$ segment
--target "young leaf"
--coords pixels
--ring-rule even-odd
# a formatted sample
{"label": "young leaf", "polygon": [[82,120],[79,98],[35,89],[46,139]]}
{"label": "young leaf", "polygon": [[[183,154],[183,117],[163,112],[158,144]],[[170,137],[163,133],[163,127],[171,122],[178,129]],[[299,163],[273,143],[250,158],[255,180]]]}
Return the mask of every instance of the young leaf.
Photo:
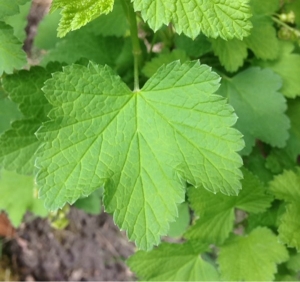
{"label": "young leaf", "polygon": [[195,247],[190,241],[183,244],[176,244],[162,243],[157,249],[150,251],[152,252],[139,251],[131,257],[129,259],[127,263],[130,267],[137,275],[141,280],[150,281],[219,281],[219,275],[216,269],[213,265],[201,258],[200,253],[206,250],[206,246]]}
{"label": "young leaf", "polygon": [[237,122],[236,126],[244,135],[246,146],[242,153],[246,155],[250,153],[254,144],[256,138],[257,138],[273,146],[284,147],[289,136],[288,131],[290,125],[288,117],[284,113],[287,107],[285,99],[278,91],[281,86],[281,78],[268,69],[251,68],[239,73],[231,79],[224,80],[218,92],[223,96],[228,98],[229,102],[234,108],[239,118]]}
{"label": "young leaf", "polygon": [[3,209],[7,212],[9,217],[11,221],[14,226],[18,226],[21,222],[24,215],[26,211],[30,211],[40,216],[46,216],[47,212],[43,205],[42,201],[35,198],[34,195],[34,180],[33,176],[23,176],[13,172],[2,170],[0,174],[0,210]]}
{"label": "young leaf", "polygon": [[286,41],[281,41],[279,47],[280,49],[279,54],[280,54],[279,58],[273,61],[256,61],[256,65],[257,64],[262,67],[271,69],[282,77],[283,82],[283,86],[281,92],[287,97],[291,98],[295,98],[296,96],[300,96],[300,83],[299,79],[300,67],[300,55],[293,53],[294,47],[293,43]]}
{"label": "young leaf", "polygon": [[225,243],[225,245],[220,248],[220,252],[218,260],[220,266],[221,276],[224,279],[230,281],[270,281],[274,280],[274,275],[277,271],[276,264],[282,263],[288,259],[288,253],[284,246],[278,242],[278,239],[269,229],[260,227],[254,230],[247,236],[234,236]]}
{"label": "young leaf", "polygon": [[39,170],[37,181],[40,188],[40,195],[49,209],[56,209],[63,206],[66,202],[72,203],[82,196],[86,196],[100,186],[105,185],[104,204],[108,212],[114,212],[114,219],[121,229],[127,229],[130,240],[134,240],[141,249],[150,249],[153,244],[159,244],[160,236],[168,233],[168,222],[173,221],[177,213],[177,204],[184,201],[185,180],[196,186],[202,185],[207,189],[214,192],[220,191],[227,194],[236,194],[240,187],[241,173],[239,169],[242,160],[236,152],[242,148],[243,144],[240,133],[231,127],[235,123],[236,119],[231,107],[219,96],[213,94],[219,86],[219,77],[206,66],[195,62],[183,63],[175,62],[159,69],[140,91],[132,92],[108,66],[103,67],[90,63],[88,67],[77,65],[64,68],[64,72],[54,74],[53,78],[47,81],[44,90],[46,97],[55,108],[50,114],[51,122],[45,124],[38,134],[40,139],[45,143],[36,163]]}
{"label": "young leaf", "polygon": [[83,1],[73,0],[53,0],[51,8],[51,12],[52,12],[58,9],[62,9],[61,13],[62,17],[58,29],[58,36],[63,37],[70,31],[78,29],[94,19],[98,17],[103,14],[107,14],[112,11],[114,2],[114,0],[87,0]]}
{"label": "young leaf", "polygon": [[159,0],[148,1],[140,0],[133,0],[135,10],[140,11],[143,18],[154,31],[158,30],[163,24],[167,25],[172,22],[178,34],[183,33],[194,39],[200,32],[204,33],[207,37],[215,38],[219,36],[224,39],[231,39],[235,37],[241,39],[244,37],[249,35],[249,32],[252,26],[249,20],[251,16],[250,9],[246,0],[226,0],[222,1],[218,0],[209,0],[204,2],[198,1],[170,0],[165,1]]}
{"label": "young leaf", "polygon": [[253,51],[256,57],[264,60],[271,59],[276,59],[279,53],[279,42],[277,38],[275,29],[271,17],[278,8],[279,1],[273,0],[264,1],[263,6],[260,0],[251,0],[250,4],[252,11],[252,15],[251,20],[253,27],[249,36],[242,41],[235,39],[226,41],[220,38],[211,40],[214,52],[218,56],[221,63],[227,71],[234,72],[238,70],[238,68],[242,66],[247,55],[247,48]]}
{"label": "young leaf", "polygon": [[26,54],[22,49],[22,45],[14,35],[13,28],[5,23],[0,21],[0,40],[1,44],[0,53],[0,76],[5,72],[11,74],[14,69],[19,69],[23,67],[27,63],[27,59]]}
{"label": "young leaf", "polygon": [[233,227],[234,217],[234,209],[238,208],[245,211],[253,213],[259,213],[264,211],[269,207],[272,200],[272,196],[266,194],[266,190],[264,186],[257,177],[247,170],[243,170],[244,178],[242,181],[242,189],[238,196],[228,196],[220,194],[214,194],[201,188],[190,188],[188,194],[190,202],[192,207],[199,216],[199,218],[193,226],[186,232],[184,236],[189,239],[198,240],[209,243],[220,244],[227,238]]}
{"label": "young leaf", "polygon": [[29,71],[20,71],[19,73],[9,76],[3,77],[3,86],[11,99],[18,104],[20,109],[24,116],[24,118],[13,123],[10,130],[1,135],[0,140],[0,160],[3,166],[9,170],[16,170],[21,173],[26,174],[32,174],[34,166],[34,153],[41,143],[36,137],[35,133],[42,123],[42,122],[48,120],[47,115],[51,108],[51,107],[41,90],[45,80],[51,77],[51,73],[52,71],[61,69],[60,65],[52,65],[45,69],[38,67],[34,67]]}
{"label": "young leaf", "polygon": [[95,35],[110,36],[115,36],[120,37],[124,35],[128,29],[128,22],[123,8],[121,2],[123,0],[115,0],[112,12],[106,15],[102,15],[88,24],[87,24],[86,28],[88,31],[92,31]]}
{"label": "young leaf", "polygon": [[248,54],[247,50],[247,46],[244,41],[238,40],[239,39],[234,39],[226,41],[220,38],[216,38],[218,39],[211,39],[211,41],[212,47],[216,56],[218,56],[221,63],[225,68],[226,70],[230,72],[234,72],[240,67],[243,65],[244,61]]}
{"label": "young leaf", "polygon": [[273,181],[270,184],[270,190],[278,199],[285,200],[288,204],[286,208],[286,212],[281,218],[281,222],[279,228],[279,233],[280,239],[290,247],[296,247],[299,251],[300,247],[300,224],[298,219],[300,212],[300,169],[298,168],[296,172],[292,171],[286,171],[282,174],[275,177]]}

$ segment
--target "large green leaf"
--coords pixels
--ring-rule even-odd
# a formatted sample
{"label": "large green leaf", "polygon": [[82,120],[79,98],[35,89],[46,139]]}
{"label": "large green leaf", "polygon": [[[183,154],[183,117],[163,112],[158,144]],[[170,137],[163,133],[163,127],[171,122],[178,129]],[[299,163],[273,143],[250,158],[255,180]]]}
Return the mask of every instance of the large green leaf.
{"label": "large green leaf", "polygon": [[174,25],[175,29],[178,34],[183,33],[192,38],[195,38],[201,32],[210,37],[215,38],[219,36],[225,39],[231,39],[235,37],[241,39],[249,34],[249,31],[252,26],[249,20],[251,15],[249,7],[246,0],[209,0],[205,1],[199,0],[190,1],[178,0],[155,0],[151,1],[139,0],[133,0],[135,10],[140,11],[143,18],[154,31],[158,30],[163,24],[168,25],[171,21]]}
{"label": "large green leaf", "polygon": [[47,207],[53,210],[61,207],[67,202],[72,203],[80,197],[88,195],[101,185],[105,185],[104,204],[108,212],[114,212],[114,219],[121,229],[127,229],[130,240],[135,240],[139,248],[150,249],[153,244],[158,244],[161,236],[168,232],[168,222],[173,221],[177,213],[177,204],[184,201],[185,180],[196,186],[202,185],[207,189],[214,192],[220,191],[227,194],[236,194],[240,188],[241,167],[241,159],[236,152],[244,146],[240,133],[231,127],[237,121],[232,109],[220,96],[213,94],[219,86],[219,77],[206,66],[193,61],[181,65],[178,61],[161,68],[144,86],[140,91],[132,92],[108,66],[103,67],[91,63],[88,67],[77,65],[64,68],[64,73],[55,73],[52,79],[48,80],[44,89],[46,97],[55,108],[50,114],[51,122],[45,124],[38,134],[40,139],[45,143],[39,154],[36,164],[39,169],[37,180],[40,190],[40,195],[45,201]]}
{"label": "large green leaf", "polygon": [[288,117],[284,113],[287,108],[286,101],[282,94],[278,92],[281,86],[281,78],[270,70],[255,68],[250,68],[229,79],[224,79],[220,89],[219,93],[228,98],[229,102],[234,108],[239,118],[236,126],[244,135],[246,146],[242,153],[246,155],[250,153],[254,144],[256,138],[257,138],[273,146],[284,147],[289,136],[288,131],[290,124]]}
{"label": "large green leaf", "polygon": [[269,207],[273,197],[269,195],[266,195],[266,190],[264,186],[257,177],[247,170],[243,170],[244,178],[242,181],[242,190],[238,196],[228,196],[220,194],[216,195],[208,191],[201,188],[190,188],[188,195],[192,207],[199,216],[199,218],[193,226],[186,232],[185,237],[191,239],[209,243],[220,244],[224,242],[224,241],[232,230],[235,217],[234,215],[235,207],[245,211],[256,214],[264,211]]}
{"label": "large green leaf", "polygon": [[270,184],[270,191],[274,194],[276,198],[281,199],[286,201],[287,203],[286,211],[281,218],[279,229],[279,235],[282,241],[287,244],[291,247],[296,247],[299,251],[300,247],[300,224],[299,220],[300,208],[300,170],[299,168],[295,171],[286,171],[282,174],[275,177],[273,181]]}
{"label": "large green leaf", "polygon": [[140,251],[129,258],[128,263],[130,267],[137,275],[141,279],[148,281],[219,281],[219,275],[215,267],[200,256],[200,252],[205,251],[205,246],[196,246],[190,242],[182,244],[173,244],[163,243],[156,249],[150,252]]}
{"label": "large green leaf", "polygon": [[37,199],[34,195],[34,180],[33,176],[23,176],[13,172],[2,170],[0,173],[0,210],[3,209],[7,212],[9,217],[11,221],[14,226],[18,226],[21,222],[24,215],[26,211],[30,211],[38,215],[42,216],[46,216],[47,212],[44,206],[42,201]]}
{"label": "large green leaf", "polygon": [[26,53],[22,49],[22,45],[14,35],[13,28],[5,23],[0,21],[0,43],[1,41],[0,50],[0,76],[5,72],[11,74],[14,69],[20,69],[26,64],[27,60]]}
{"label": "large green leaf", "polygon": [[233,236],[220,248],[220,252],[218,260],[220,266],[221,276],[225,281],[274,281],[274,275],[277,271],[277,264],[284,262],[289,258],[288,253],[284,246],[278,241],[278,239],[269,229],[260,227],[253,230],[248,236]]}
{"label": "large green leaf", "polygon": [[99,16],[111,12],[113,8],[114,0],[87,0],[83,1],[73,0],[53,0],[51,8],[52,12],[58,9],[62,9],[61,13],[62,17],[58,29],[58,36],[61,37],[65,36],[70,31],[78,29]]}

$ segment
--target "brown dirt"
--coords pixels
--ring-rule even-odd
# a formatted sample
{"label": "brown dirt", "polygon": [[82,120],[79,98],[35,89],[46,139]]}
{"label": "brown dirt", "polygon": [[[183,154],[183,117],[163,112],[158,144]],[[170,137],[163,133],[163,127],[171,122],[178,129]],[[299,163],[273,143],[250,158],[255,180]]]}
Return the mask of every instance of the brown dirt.
{"label": "brown dirt", "polygon": [[35,219],[24,224],[17,230],[17,235],[10,243],[6,244],[5,251],[10,257],[13,264],[13,271],[17,273],[20,277],[21,281],[122,281],[134,280],[134,276],[126,266],[125,261],[134,251],[134,245],[129,243],[125,235],[119,231],[114,224],[110,215],[103,213],[98,216],[94,216],[88,215],[82,211],[75,209],[71,209],[69,216],[70,224],[65,230],[56,230],[51,227],[47,219]]}

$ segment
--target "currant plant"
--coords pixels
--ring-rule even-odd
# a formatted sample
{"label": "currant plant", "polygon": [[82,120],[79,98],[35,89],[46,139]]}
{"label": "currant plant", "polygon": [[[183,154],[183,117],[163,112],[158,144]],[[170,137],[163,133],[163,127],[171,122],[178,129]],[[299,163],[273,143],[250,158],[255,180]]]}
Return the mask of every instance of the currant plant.
{"label": "currant plant", "polygon": [[[30,7],[30,0],[0,0],[0,115],[0,162],[1,168],[0,191],[0,208],[5,210],[16,227],[20,223],[26,210],[42,216],[72,204],[91,213],[100,213],[102,203],[105,211],[112,214],[115,222],[140,249],[128,260],[128,264],[141,280],[298,280],[300,268],[300,222],[300,170],[299,165],[300,145],[300,5],[298,0],[249,0],[210,0],[206,1],[158,0],[53,0],[50,12],[41,22],[32,52],[39,54],[39,66],[30,66],[22,49],[26,14]],[[168,243],[164,236],[176,237],[176,243]]]}

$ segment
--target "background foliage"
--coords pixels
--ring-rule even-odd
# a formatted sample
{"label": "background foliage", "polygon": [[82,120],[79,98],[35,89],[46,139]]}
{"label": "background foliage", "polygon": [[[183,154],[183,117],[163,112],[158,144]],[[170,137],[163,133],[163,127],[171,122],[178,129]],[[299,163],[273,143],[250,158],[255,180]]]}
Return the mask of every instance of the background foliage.
{"label": "background foliage", "polygon": [[[300,5],[298,0],[258,0],[192,1],[98,0],[76,1],[54,0],[50,13],[42,21],[35,39],[33,52],[44,50],[38,67],[29,65],[22,44],[30,0],[0,0],[0,168],[0,208],[6,211],[15,226],[19,225],[26,210],[42,216],[70,204],[92,213],[99,213],[103,204],[106,211],[113,214],[115,223],[127,232],[128,238],[135,242],[139,251],[129,259],[128,264],[141,280],[297,280],[300,267],[300,222],[300,172],[299,165],[300,143]],[[175,237],[177,243],[160,242],[166,235]]]}

